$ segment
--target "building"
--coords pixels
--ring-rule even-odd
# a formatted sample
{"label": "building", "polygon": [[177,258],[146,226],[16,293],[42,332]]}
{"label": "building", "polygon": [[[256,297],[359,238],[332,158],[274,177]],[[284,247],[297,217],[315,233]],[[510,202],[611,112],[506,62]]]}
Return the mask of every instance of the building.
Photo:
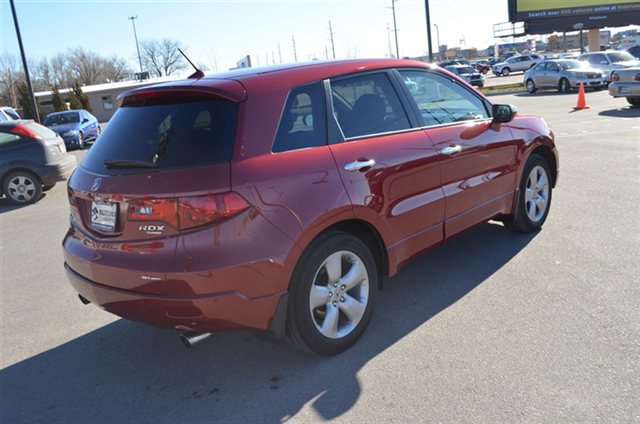
{"label": "building", "polygon": [[[140,81],[127,81],[108,83],[82,87],[82,91],[87,95],[90,104],[93,110],[92,114],[101,122],[107,122],[117,109],[116,98],[122,93],[129,90],[146,86],[158,83],[172,81],[186,78],[186,76],[171,75],[173,76],[148,79]],[[53,112],[52,99],[52,91],[36,92],[34,95],[40,104],[43,117],[49,113]],[[60,89],[60,94],[64,97],[67,104],[69,100],[67,96],[71,89]]]}

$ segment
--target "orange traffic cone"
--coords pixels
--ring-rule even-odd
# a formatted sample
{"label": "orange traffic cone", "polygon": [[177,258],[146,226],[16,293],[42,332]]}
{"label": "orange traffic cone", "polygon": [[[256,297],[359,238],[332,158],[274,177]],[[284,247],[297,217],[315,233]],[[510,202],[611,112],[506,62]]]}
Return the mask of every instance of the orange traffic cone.
{"label": "orange traffic cone", "polygon": [[583,83],[580,83],[579,89],[579,93],[577,105],[573,109],[576,110],[588,109],[589,107],[586,102],[585,92]]}

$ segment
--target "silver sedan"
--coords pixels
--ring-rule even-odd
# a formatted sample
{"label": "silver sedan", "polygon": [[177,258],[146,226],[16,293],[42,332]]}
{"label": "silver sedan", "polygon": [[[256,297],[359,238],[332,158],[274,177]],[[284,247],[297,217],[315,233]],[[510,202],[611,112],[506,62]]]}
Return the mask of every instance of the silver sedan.
{"label": "silver sedan", "polygon": [[609,93],[614,97],[626,97],[628,103],[634,106],[640,106],[640,67],[613,71],[612,81],[609,87]]}
{"label": "silver sedan", "polygon": [[524,83],[529,93],[534,93],[540,88],[555,88],[562,92],[568,92],[572,89],[579,87],[580,83],[583,83],[585,88],[591,87],[596,88],[606,87],[607,83],[606,74],[601,70],[589,67],[582,62],[575,60],[559,60],[543,61],[526,72],[524,78]]}

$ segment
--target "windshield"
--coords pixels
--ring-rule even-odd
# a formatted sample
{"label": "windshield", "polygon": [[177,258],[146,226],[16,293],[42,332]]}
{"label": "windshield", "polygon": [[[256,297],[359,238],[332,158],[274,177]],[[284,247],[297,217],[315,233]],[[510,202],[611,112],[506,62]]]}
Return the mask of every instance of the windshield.
{"label": "windshield", "polygon": [[579,68],[584,67],[584,64],[576,60],[569,60],[565,61],[558,62],[559,66],[560,64],[561,69],[565,70]]}
{"label": "windshield", "polygon": [[460,74],[466,74],[475,73],[476,71],[476,70],[469,66],[465,66],[467,67],[458,67],[457,69],[457,73]]}
{"label": "windshield", "polygon": [[49,126],[54,125],[60,125],[74,123],[79,123],[80,121],[79,117],[79,113],[75,112],[68,112],[70,113],[65,113],[46,116],[48,117],[45,120],[45,125]]}
{"label": "windshield", "polygon": [[637,59],[627,52],[615,52],[613,53],[608,53],[608,57],[610,61],[615,63],[619,62],[628,61],[632,61],[637,60]]}
{"label": "windshield", "polygon": [[[187,101],[167,103],[165,98],[160,104],[135,104],[122,107],[116,112],[100,137],[84,159],[83,166],[91,171],[110,174],[122,172],[121,166],[111,166],[115,164],[143,163],[158,169],[164,169],[226,162],[230,160],[235,136],[237,113],[237,104],[229,101],[207,98],[191,98]],[[138,167],[126,166],[135,172]]]}

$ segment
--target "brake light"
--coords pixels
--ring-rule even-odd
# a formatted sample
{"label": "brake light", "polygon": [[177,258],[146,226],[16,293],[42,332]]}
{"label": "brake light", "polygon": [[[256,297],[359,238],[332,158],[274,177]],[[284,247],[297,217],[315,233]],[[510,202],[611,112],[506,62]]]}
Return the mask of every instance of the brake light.
{"label": "brake light", "polygon": [[635,81],[640,81],[640,73],[639,73],[635,75],[634,78]]}
{"label": "brake light", "polygon": [[222,194],[212,194],[200,196],[182,197],[175,199],[147,199],[132,201],[129,207],[128,216],[130,221],[161,221],[169,224],[179,230],[185,230],[211,224],[231,217],[247,209],[250,205],[238,193],[230,192]]}
{"label": "brake light", "polygon": [[611,77],[611,81],[613,82],[618,81],[620,80],[620,76],[616,73],[613,73]]}
{"label": "brake light", "polygon": [[28,137],[30,138],[42,140],[43,138],[38,134],[34,131],[21,124],[20,125],[16,125],[10,132],[16,135]]}

